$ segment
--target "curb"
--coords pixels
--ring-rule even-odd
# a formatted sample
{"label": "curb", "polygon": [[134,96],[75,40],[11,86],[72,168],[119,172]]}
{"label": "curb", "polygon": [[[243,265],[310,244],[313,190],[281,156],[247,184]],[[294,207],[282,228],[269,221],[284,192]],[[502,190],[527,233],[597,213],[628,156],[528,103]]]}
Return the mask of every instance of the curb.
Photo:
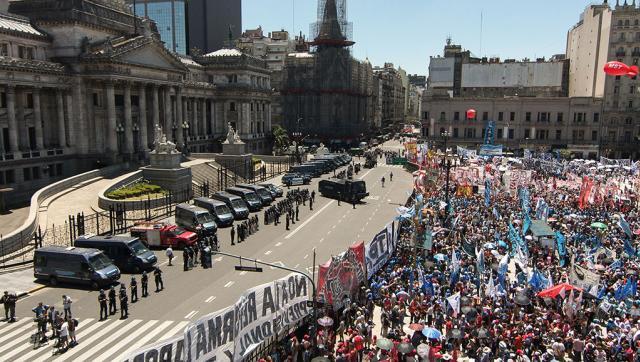
{"label": "curb", "polygon": [[38,291],[47,287],[47,285],[40,285],[31,289],[26,292],[23,292],[18,295],[18,297],[20,297],[37,292]]}

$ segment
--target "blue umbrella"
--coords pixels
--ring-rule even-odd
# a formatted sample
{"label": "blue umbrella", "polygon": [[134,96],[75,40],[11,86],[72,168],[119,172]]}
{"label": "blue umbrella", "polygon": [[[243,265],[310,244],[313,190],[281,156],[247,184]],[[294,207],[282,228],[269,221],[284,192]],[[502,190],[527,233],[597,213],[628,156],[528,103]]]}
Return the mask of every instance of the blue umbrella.
{"label": "blue umbrella", "polygon": [[500,247],[504,248],[508,248],[508,246],[503,240],[499,240],[498,245]]}
{"label": "blue umbrella", "polygon": [[496,248],[496,245],[493,243],[486,243],[482,246],[486,249],[490,249],[491,250]]}
{"label": "blue umbrella", "polygon": [[432,339],[440,339],[442,336],[441,332],[436,329],[432,328],[428,327],[430,328],[425,328],[422,330],[422,334],[427,338]]}
{"label": "blue umbrella", "polygon": [[436,254],[435,256],[434,254],[434,259],[438,261],[443,261],[447,259],[446,255],[442,254]]}

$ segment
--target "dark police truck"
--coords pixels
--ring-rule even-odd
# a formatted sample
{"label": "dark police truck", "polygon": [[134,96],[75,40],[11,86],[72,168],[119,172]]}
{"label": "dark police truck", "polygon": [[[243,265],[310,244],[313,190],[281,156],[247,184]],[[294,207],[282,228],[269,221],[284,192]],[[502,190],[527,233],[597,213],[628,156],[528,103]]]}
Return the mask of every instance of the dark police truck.
{"label": "dark police truck", "polygon": [[319,192],[322,196],[347,201],[354,201],[359,202],[370,194],[366,190],[366,185],[364,181],[358,180],[330,179],[328,180],[321,180],[319,183]]}

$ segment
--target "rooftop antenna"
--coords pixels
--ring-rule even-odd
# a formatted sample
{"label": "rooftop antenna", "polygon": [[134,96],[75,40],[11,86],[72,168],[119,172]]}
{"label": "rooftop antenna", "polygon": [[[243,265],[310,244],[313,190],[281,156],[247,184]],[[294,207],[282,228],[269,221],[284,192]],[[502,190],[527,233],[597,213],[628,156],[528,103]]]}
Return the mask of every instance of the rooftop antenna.
{"label": "rooftop antenna", "polygon": [[292,0],[292,34],[295,34],[295,0]]}
{"label": "rooftop antenna", "polygon": [[483,12],[481,9],[480,24],[480,52],[479,56],[482,57],[482,47],[483,29]]}

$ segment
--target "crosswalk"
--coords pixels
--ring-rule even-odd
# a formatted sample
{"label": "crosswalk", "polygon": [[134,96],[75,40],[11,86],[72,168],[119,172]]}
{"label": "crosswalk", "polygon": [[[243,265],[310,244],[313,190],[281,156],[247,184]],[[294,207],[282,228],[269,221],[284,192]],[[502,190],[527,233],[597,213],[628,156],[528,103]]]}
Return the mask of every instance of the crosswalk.
{"label": "crosswalk", "polygon": [[[170,338],[182,333],[189,321],[167,321],[132,319],[123,320],[112,318],[105,321],[100,321],[92,318],[80,319],[76,333],[77,345],[60,354],[54,354],[53,341],[34,349],[31,337],[36,331],[36,325],[32,318],[23,318],[14,323],[1,323],[0,328],[0,361],[27,361],[32,362],[57,361],[122,361],[131,352],[145,345]],[[48,335],[52,334],[49,330]]]}
{"label": "crosswalk", "polygon": [[404,167],[404,165],[399,165],[383,164],[378,164],[379,167],[392,168],[398,168],[403,169]]}

